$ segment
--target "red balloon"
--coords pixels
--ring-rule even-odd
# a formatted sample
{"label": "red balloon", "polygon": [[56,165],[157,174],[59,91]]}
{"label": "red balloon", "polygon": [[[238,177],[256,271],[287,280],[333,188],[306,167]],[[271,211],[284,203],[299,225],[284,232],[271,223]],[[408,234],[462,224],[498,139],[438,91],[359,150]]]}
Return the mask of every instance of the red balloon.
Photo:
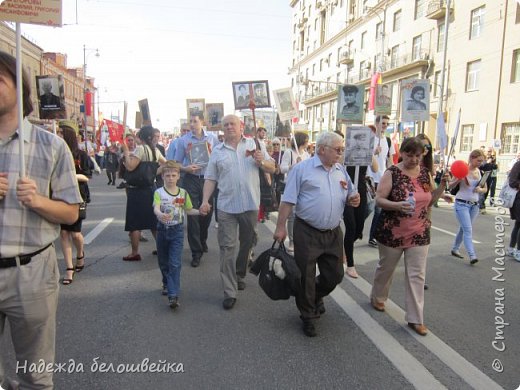
{"label": "red balloon", "polygon": [[468,175],[469,171],[469,167],[467,163],[465,161],[461,160],[455,160],[451,165],[450,170],[453,176],[458,179],[462,179]]}

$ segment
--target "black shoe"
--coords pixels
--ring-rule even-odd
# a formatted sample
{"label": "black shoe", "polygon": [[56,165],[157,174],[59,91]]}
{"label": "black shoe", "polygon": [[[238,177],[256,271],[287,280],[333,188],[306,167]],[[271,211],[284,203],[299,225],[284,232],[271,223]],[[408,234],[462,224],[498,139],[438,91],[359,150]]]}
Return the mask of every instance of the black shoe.
{"label": "black shoe", "polygon": [[113,184],[112,183],[112,181],[110,181],[106,184],[109,185]]}
{"label": "black shoe", "polygon": [[178,299],[178,297],[169,297],[169,304],[170,308],[175,310],[176,309],[180,306]]}
{"label": "black shoe", "polygon": [[236,298],[225,298],[223,302],[223,308],[227,310],[229,310],[233,308],[236,302]]}
{"label": "black shoe", "polygon": [[424,286],[424,290],[428,290],[429,288],[429,287],[425,282]]}
{"label": "black shoe", "polygon": [[204,253],[207,253],[208,252],[208,248],[207,243],[203,242],[205,243],[202,243],[202,249]]}
{"label": "black shoe", "polygon": [[116,184],[115,180],[113,183],[112,181],[112,185],[115,186]]}
{"label": "black shoe", "polygon": [[326,311],[326,309],[324,305],[323,300],[322,298],[321,298],[317,300],[315,306],[315,313],[321,315],[325,313]]}
{"label": "black shoe", "polygon": [[168,294],[167,287],[165,286],[162,287],[161,295],[166,296]]}
{"label": "black shoe", "polygon": [[158,254],[157,250],[153,250],[152,253],[153,255],[157,255]]}
{"label": "black shoe", "polygon": [[200,265],[201,257],[202,256],[193,256],[191,263],[191,266],[194,267],[198,267]]}
{"label": "black shoe", "polygon": [[127,186],[125,182],[121,182],[116,188],[119,189],[123,189],[127,187],[125,186]]}
{"label": "black shoe", "polygon": [[465,257],[457,250],[452,250],[451,253],[452,256],[463,259]]}
{"label": "black shoe", "polygon": [[377,247],[377,241],[373,238],[368,241],[368,245],[372,247]]}
{"label": "black shoe", "polygon": [[245,281],[241,280],[240,279],[237,283],[238,287],[238,290],[245,290],[246,286],[246,285]]}
{"label": "black shoe", "polygon": [[473,265],[477,263],[479,261],[478,258],[474,258],[470,260],[470,264]]}
{"label": "black shoe", "polygon": [[317,335],[317,333],[314,325],[312,321],[313,320],[305,319],[303,321],[302,329],[305,335],[309,337],[316,337]]}

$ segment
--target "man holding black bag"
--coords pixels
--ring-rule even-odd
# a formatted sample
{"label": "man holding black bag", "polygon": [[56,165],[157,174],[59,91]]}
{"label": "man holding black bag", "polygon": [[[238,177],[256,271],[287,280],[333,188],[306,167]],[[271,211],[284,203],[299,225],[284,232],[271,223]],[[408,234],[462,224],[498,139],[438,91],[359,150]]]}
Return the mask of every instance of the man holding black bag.
{"label": "man holding black bag", "polygon": [[[303,331],[309,338],[317,335],[314,323],[325,311],[323,304],[323,297],[329,294],[343,278],[343,236],[340,226],[345,204],[355,207],[359,206],[360,198],[344,168],[340,163],[344,152],[343,139],[337,134],[330,132],[320,134],[316,143],[316,153],[313,157],[296,164],[288,175],[285,191],[282,197],[276,229],[273,238],[282,243],[287,236],[286,221],[294,206],[295,208],[294,237],[294,256],[302,275],[302,290],[296,298],[296,304],[300,312],[300,317],[303,323]],[[319,268],[321,274],[316,278],[316,264]]]}

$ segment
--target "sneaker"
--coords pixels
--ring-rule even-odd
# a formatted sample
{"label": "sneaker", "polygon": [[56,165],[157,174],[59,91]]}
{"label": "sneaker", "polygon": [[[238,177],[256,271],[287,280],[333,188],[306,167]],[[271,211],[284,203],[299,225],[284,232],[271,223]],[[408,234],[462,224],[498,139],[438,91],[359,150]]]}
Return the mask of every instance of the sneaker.
{"label": "sneaker", "polygon": [[219,228],[219,224],[217,221],[214,226],[217,230]]}
{"label": "sneaker", "polygon": [[180,306],[178,299],[178,297],[169,297],[168,300],[169,300],[169,304],[170,308],[175,310],[176,309]]}
{"label": "sneaker", "polygon": [[508,247],[506,250],[506,255],[512,257],[516,256],[515,255],[516,249],[512,247]]}
{"label": "sneaker", "polygon": [[516,261],[520,262],[520,250],[515,250],[514,255],[513,253],[513,257]]}
{"label": "sneaker", "polygon": [[368,241],[368,245],[372,247],[377,247],[377,241],[373,238]]}

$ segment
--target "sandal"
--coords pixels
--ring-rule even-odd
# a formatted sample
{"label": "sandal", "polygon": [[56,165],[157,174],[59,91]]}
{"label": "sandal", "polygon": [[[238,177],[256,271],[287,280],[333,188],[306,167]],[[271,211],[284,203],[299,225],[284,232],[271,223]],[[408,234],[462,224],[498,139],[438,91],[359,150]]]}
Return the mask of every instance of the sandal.
{"label": "sandal", "polygon": [[83,255],[81,257],[77,257],[76,259],[77,261],[82,260],[83,260],[83,264],[81,265],[77,265],[77,262],[75,268],[75,272],[80,272],[84,269],[85,263],[84,265],[85,252],[83,249]]}
{"label": "sandal", "polygon": [[66,271],[72,271],[72,277],[70,278],[66,278],[65,276],[62,280],[62,284],[65,285],[70,285],[73,281],[75,270],[74,268],[66,268]]}

